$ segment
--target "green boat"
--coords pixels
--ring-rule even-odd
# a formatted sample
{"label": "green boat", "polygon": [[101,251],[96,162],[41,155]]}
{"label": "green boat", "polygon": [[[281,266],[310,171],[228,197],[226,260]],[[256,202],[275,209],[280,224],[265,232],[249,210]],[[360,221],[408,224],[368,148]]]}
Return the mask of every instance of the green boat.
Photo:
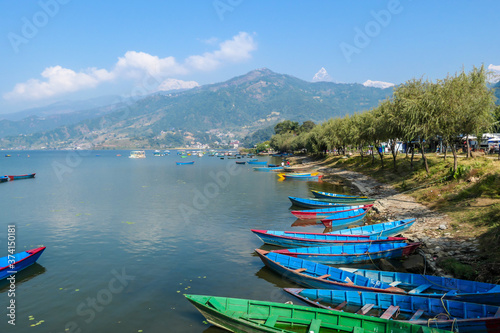
{"label": "green boat", "polygon": [[184,295],[193,304],[210,323],[232,332],[271,332],[294,333],[366,333],[370,332],[385,333],[425,333],[452,332],[424,326],[360,315],[296,305],[243,299],[198,295]]}

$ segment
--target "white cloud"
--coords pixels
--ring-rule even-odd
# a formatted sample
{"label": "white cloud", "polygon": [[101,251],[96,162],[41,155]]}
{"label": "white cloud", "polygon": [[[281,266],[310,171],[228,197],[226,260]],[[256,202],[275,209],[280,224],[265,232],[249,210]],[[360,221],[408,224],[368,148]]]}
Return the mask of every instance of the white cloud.
{"label": "white cloud", "polygon": [[[199,55],[188,56],[181,64],[172,56],[162,58],[144,52],[130,51],[126,52],[124,56],[120,57],[112,70],[90,68],[79,72],[59,66],[48,67],[41,73],[42,79],[30,79],[23,83],[16,84],[12,91],[3,94],[5,100],[28,99],[41,99],[76,91],[93,88],[104,82],[128,79],[141,80],[148,77],[152,77],[154,81],[163,86],[162,90],[170,85],[176,85],[172,82],[164,79],[170,77],[180,75],[185,75],[199,71],[209,71],[214,70],[226,63],[236,63],[246,61],[252,57],[252,51],[256,50],[257,46],[251,35],[245,32],[241,32],[231,39],[219,43],[219,49]],[[193,87],[196,82],[179,80],[177,86],[184,88]]]}
{"label": "white cloud", "polygon": [[220,49],[213,52],[207,52],[202,55],[197,55],[191,56],[186,59],[186,65],[194,70],[207,71],[214,70],[225,62],[230,62],[235,63],[245,61],[251,58],[251,52],[255,50],[257,46],[251,35],[245,32],[241,32],[231,39],[220,43]]}
{"label": "white cloud", "polygon": [[394,86],[394,84],[392,83],[380,81],[376,81],[368,80],[364,82],[363,85],[367,87],[372,87],[384,89]]}
{"label": "white cloud", "polygon": [[158,91],[166,91],[173,90],[186,89],[190,89],[196,87],[200,86],[199,85],[196,81],[186,81],[171,78],[164,80],[158,87]]}
{"label": "white cloud", "polygon": [[24,83],[18,83],[11,92],[4,94],[4,99],[14,99],[20,97],[30,99],[39,99],[54,96],[54,95],[77,91],[83,89],[96,87],[99,83],[113,79],[113,74],[103,69],[98,69],[92,68],[88,69],[84,72],[78,72],[58,66],[46,68],[40,75],[47,80],[43,81],[36,79],[30,79]]}
{"label": "white cloud", "polygon": [[493,72],[490,79],[492,83],[493,82],[497,82],[500,81],[500,65],[496,65],[490,64],[487,69]]}

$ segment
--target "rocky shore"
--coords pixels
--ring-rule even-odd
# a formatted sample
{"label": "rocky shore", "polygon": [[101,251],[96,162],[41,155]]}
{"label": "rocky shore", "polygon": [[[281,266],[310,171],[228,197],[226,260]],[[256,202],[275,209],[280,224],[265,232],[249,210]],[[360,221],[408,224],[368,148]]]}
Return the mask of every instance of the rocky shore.
{"label": "rocky shore", "polygon": [[444,275],[444,271],[436,263],[443,258],[452,257],[463,263],[470,264],[476,261],[479,251],[479,241],[474,238],[467,238],[461,237],[458,231],[454,231],[451,227],[451,221],[447,215],[437,213],[416,202],[413,197],[399,192],[390,185],[383,184],[363,174],[343,169],[325,167],[321,162],[315,162],[305,158],[295,158],[296,167],[303,167],[307,166],[309,170],[324,173],[323,181],[339,182],[339,177],[344,185],[349,186],[353,193],[357,193],[377,199],[370,214],[370,218],[373,223],[377,223],[410,218],[416,218],[415,224],[406,232],[401,235],[407,237],[411,242],[421,242],[421,255],[414,256],[402,265],[410,272],[422,273],[422,269],[437,275]]}

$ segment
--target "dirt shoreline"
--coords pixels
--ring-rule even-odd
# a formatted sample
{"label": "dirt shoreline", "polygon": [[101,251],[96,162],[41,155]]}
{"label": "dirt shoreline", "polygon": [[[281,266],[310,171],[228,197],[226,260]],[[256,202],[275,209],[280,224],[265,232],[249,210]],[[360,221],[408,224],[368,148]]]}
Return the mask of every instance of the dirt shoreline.
{"label": "dirt shoreline", "polygon": [[451,220],[447,215],[436,212],[415,201],[413,197],[403,193],[399,193],[395,188],[390,185],[381,183],[370,177],[360,173],[344,169],[327,167],[324,161],[314,161],[306,157],[293,157],[293,166],[307,167],[304,170],[321,172],[324,176],[322,181],[334,182],[336,177],[340,177],[354,192],[377,199],[370,214],[371,220],[376,223],[412,218],[416,218],[414,225],[402,235],[411,241],[423,243],[421,249],[424,253],[427,269],[438,275],[445,275],[443,270],[436,263],[443,258],[452,257],[463,263],[470,264],[476,262],[479,251],[479,241],[474,238],[463,238],[455,231],[451,229]]}

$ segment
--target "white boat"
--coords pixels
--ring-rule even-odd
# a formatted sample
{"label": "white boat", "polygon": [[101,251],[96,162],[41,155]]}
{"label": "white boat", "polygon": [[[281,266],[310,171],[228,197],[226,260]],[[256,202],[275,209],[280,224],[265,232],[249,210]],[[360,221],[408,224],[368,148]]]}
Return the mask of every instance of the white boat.
{"label": "white boat", "polygon": [[145,151],[131,151],[130,154],[129,158],[146,158]]}

